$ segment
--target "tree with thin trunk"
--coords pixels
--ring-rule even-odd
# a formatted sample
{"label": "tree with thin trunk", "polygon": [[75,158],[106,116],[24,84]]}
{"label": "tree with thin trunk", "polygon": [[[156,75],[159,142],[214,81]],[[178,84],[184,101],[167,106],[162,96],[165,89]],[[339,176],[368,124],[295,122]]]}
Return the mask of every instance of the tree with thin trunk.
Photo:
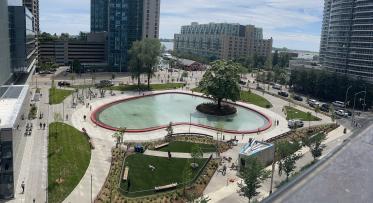
{"label": "tree with thin trunk", "polygon": [[310,128],[312,116],[312,113],[311,112],[307,112],[306,116],[307,114],[307,118],[309,123],[309,128]]}
{"label": "tree with thin trunk", "polygon": [[114,138],[116,138],[116,147],[117,149],[122,142],[123,142],[123,138],[126,131],[126,128],[121,128],[117,130],[113,135]]}
{"label": "tree with thin trunk", "polygon": [[139,89],[140,91],[141,79],[141,74],[145,73],[144,72],[144,64],[142,60],[142,49],[145,47],[143,47],[141,42],[139,41],[135,41],[129,51],[130,60],[129,61],[129,70],[131,74],[132,78],[137,79],[138,90]]}
{"label": "tree with thin trunk", "polygon": [[241,195],[242,195],[248,198],[250,203],[253,198],[259,194],[258,189],[259,188],[260,188],[263,181],[270,177],[270,171],[266,170],[265,169],[263,165],[258,159],[253,157],[248,157],[250,158],[245,159],[245,164],[244,168],[241,169],[241,175],[243,179],[244,183],[238,185],[240,189],[239,191]]}
{"label": "tree with thin trunk", "polygon": [[[196,159],[199,159],[203,157],[203,153],[199,145],[195,144],[192,146],[191,153],[191,157],[193,158],[193,162],[194,166],[197,166]],[[195,168],[197,167],[192,167]]]}
{"label": "tree with thin trunk", "polygon": [[155,71],[155,66],[158,64],[160,55],[161,55],[161,44],[159,40],[157,39],[152,39],[148,38],[143,40],[139,43],[141,43],[143,48],[141,50],[141,57],[144,64],[146,75],[147,73],[148,90],[150,90],[150,81]]}
{"label": "tree with thin trunk", "polygon": [[315,161],[316,159],[317,158],[321,156],[323,151],[325,147],[326,146],[321,143],[326,140],[326,134],[322,133],[319,133],[311,136],[307,136],[303,137],[302,141],[303,145],[308,147]]}
{"label": "tree with thin trunk", "polygon": [[217,100],[217,105],[218,109],[221,109],[223,99],[228,99],[234,102],[240,99],[240,88],[239,83],[240,79],[239,72],[239,65],[231,61],[219,60],[221,61],[216,61],[211,64],[211,68],[207,70],[202,79],[199,86],[202,92],[207,96],[211,96],[216,102]]}

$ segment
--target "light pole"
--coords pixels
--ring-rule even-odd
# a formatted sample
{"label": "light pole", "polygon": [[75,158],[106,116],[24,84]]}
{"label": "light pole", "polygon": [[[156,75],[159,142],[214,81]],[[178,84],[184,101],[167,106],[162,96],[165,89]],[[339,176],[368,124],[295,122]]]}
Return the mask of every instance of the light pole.
{"label": "light pole", "polygon": [[346,91],[345,100],[344,106],[345,108],[345,112],[347,108],[347,101],[349,89],[353,87],[352,86],[351,84],[347,89]]}
{"label": "light pole", "polygon": [[189,131],[189,135],[191,132],[191,124],[192,114],[190,112],[190,120]]}
{"label": "light pole", "polygon": [[355,117],[355,111],[356,97],[358,95],[364,93],[366,94],[366,91],[361,91],[359,92],[354,95],[354,101],[353,110],[352,121],[354,121]]}

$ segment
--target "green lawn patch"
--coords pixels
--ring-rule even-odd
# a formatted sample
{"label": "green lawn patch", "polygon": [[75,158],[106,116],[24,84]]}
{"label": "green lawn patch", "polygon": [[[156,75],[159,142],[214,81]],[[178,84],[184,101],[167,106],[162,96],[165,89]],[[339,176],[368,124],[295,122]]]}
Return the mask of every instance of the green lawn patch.
{"label": "green lawn patch", "polygon": [[312,115],[310,116],[309,117],[307,113],[294,108],[293,107],[285,106],[286,113],[287,117],[287,120],[295,119],[299,119],[303,121],[320,121],[321,119]]}
{"label": "green lawn patch", "polygon": [[[165,84],[151,84],[150,86],[150,90],[154,91],[161,90],[166,90],[177,89],[182,87],[185,85],[182,83],[167,83]],[[120,86],[115,86],[107,89],[111,89],[117,91],[137,91],[139,90],[137,85],[118,85]],[[146,84],[141,84],[140,86],[140,90],[143,91],[149,90]]]}
{"label": "green lawn patch", "polygon": [[[48,152],[48,202],[62,202],[73,190],[77,186],[84,174],[90,162],[91,152],[90,146],[87,137],[82,133],[76,129],[64,123],[52,123],[49,127]],[[57,180],[61,177],[63,182],[57,184]]]}
{"label": "green lawn patch", "polygon": [[55,88],[50,88],[49,91],[49,104],[53,105],[54,104],[59,104],[61,103],[69,96],[75,91],[71,90],[67,90]]}
{"label": "green lawn patch", "polygon": [[216,152],[216,146],[211,144],[202,144],[189,142],[175,141],[173,142],[172,142],[167,146],[159,149],[159,151],[163,151],[165,152],[169,151],[172,152],[191,153],[192,149],[192,148],[194,145],[198,145],[204,153],[212,152]]}
{"label": "green lawn patch", "polygon": [[[249,103],[265,108],[271,108],[272,106],[272,105],[268,100],[263,97],[258,95],[251,92],[245,91],[241,91],[241,93],[240,100],[244,102]],[[192,89],[193,92],[201,92],[201,89],[198,87]]]}
{"label": "green lawn patch", "polygon": [[[125,162],[125,166],[129,166],[129,176],[130,186],[129,193],[124,194],[127,196],[141,196],[154,194],[154,191],[141,192],[137,193],[132,193],[136,191],[149,190],[153,190],[157,186],[161,186],[168,185],[173,183],[177,183],[180,185],[183,181],[183,173],[185,166],[193,161],[188,162],[188,159],[184,159],[172,158],[171,159],[160,157],[149,156],[141,154],[135,154],[126,158]],[[207,159],[198,159],[195,161],[199,164],[199,168],[192,170],[192,177],[196,177],[198,173],[203,166]],[[126,182],[122,182],[121,189],[128,192],[128,181]],[[153,165],[156,168],[153,172],[149,167],[149,165]]]}
{"label": "green lawn patch", "polygon": [[268,100],[263,97],[258,95],[251,92],[245,91],[241,91],[241,101],[248,103],[249,103],[265,108],[271,108],[272,106],[272,105]]}

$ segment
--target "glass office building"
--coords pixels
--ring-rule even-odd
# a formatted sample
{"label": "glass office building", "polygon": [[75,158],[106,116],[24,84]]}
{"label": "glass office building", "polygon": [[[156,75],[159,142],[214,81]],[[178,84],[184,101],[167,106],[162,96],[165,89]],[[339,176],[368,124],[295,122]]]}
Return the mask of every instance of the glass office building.
{"label": "glass office building", "polygon": [[0,85],[4,84],[9,80],[11,76],[10,61],[10,52],[9,37],[8,24],[9,26],[8,17],[8,6],[7,1],[0,1],[0,74]]}
{"label": "glass office building", "polygon": [[147,37],[154,38],[158,38],[159,28],[159,24],[160,0],[133,0],[91,0],[91,32],[101,32],[103,31],[108,33],[108,63],[110,66],[112,71],[125,71],[129,68],[127,66],[128,56],[128,51],[136,40],[140,40]]}
{"label": "glass office building", "polygon": [[32,13],[24,6],[8,6],[9,18],[9,31],[10,43],[11,65],[12,73],[16,74],[29,73],[33,71],[36,66],[37,62],[37,42]]}
{"label": "glass office building", "polygon": [[326,70],[344,74],[373,83],[373,2],[370,0],[325,0],[324,5],[324,13],[321,38],[320,53],[320,62]]}

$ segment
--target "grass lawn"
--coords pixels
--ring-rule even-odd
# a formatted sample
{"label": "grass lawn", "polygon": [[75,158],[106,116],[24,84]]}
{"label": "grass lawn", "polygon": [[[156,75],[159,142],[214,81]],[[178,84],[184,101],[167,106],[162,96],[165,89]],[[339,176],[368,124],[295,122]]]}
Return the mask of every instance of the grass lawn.
{"label": "grass lawn", "polygon": [[[272,104],[267,100],[263,97],[253,93],[251,93],[247,91],[241,91],[241,96],[240,100],[244,102],[249,103],[265,108],[271,108],[272,106]],[[199,92],[201,92],[201,89],[197,87],[197,88],[192,89],[192,91]]]}
{"label": "grass lawn", "polygon": [[292,107],[286,106],[285,105],[285,109],[287,114],[287,120],[295,119],[299,119],[303,121],[320,121],[321,119],[312,115],[309,117],[306,112],[301,111]]}
{"label": "grass lawn", "polygon": [[241,91],[241,98],[240,100],[244,102],[249,103],[265,108],[271,108],[272,106],[272,104],[267,100],[261,96],[257,95],[258,94],[251,93],[247,91]]}
{"label": "grass lawn", "polygon": [[204,153],[211,152],[216,152],[216,146],[215,146],[211,144],[200,144],[189,142],[176,141],[172,142],[167,146],[160,149],[158,150],[161,151],[167,152],[168,150],[171,152],[178,152],[187,153],[191,153],[193,145],[198,145]]}
{"label": "grass lawn", "polygon": [[73,90],[69,90],[54,88],[50,88],[49,91],[49,104],[53,105],[54,104],[59,104],[61,103],[69,96],[74,92]]}
{"label": "grass lawn", "polygon": [[[152,84],[150,85],[150,89],[154,91],[161,90],[166,90],[177,89],[182,87],[185,85],[182,83],[167,83],[165,84]],[[138,86],[136,85],[119,85],[121,86],[117,86],[111,87],[112,90],[121,91],[138,91]],[[146,84],[141,84],[140,86],[140,90],[148,90],[148,88]]]}
{"label": "grass lawn", "polygon": [[[183,182],[183,172],[186,165],[191,163],[193,161],[188,162],[188,159],[183,159],[171,158],[171,159],[159,157],[149,156],[141,154],[135,154],[126,158],[125,165],[130,167],[129,168],[130,192],[145,190],[151,190],[158,186],[162,186],[174,183],[178,183],[179,184]],[[192,176],[195,177],[207,159],[197,159],[196,161],[199,165],[199,169],[192,170]],[[155,192],[151,191],[150,192],[132,193],[126,194],[126,196],[140,196],[153,194]],[[127,191],[128,184],[124,182],[121,184],[121,188]],[[149,167],[149,165],[153,165],[156,168],[153,172]]]}
{"label": "grass lawn", "polygon": [[[48,202],[61,202],[70,194],[80,181],[84,174],[90,162],[91,152],[90,146],[86,137],[81,132],[66,124],[60,123],[53,123],[49,125],[48,154]],[[59,184],[55,181],[59,179],[60,175],[61,175],[63,182]]]}

